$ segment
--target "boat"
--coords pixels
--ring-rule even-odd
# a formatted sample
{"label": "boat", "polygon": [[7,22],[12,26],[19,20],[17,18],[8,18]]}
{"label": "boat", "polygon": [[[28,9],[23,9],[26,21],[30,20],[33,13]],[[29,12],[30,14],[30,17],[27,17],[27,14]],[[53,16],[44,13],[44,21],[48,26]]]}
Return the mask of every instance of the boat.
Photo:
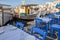
{"label": "boat", "polygon": [[[15,17],[19,18],[23,20],[30,20],[34,19],[37,15],[38,14],[33,14],[32,11],[33,7],[36,7],[38,4],[25,4],[27,5],[23,5],[19,6],[18,11],[18,12]],[[37,8],[35,8],[35,9],[36,9]]]}

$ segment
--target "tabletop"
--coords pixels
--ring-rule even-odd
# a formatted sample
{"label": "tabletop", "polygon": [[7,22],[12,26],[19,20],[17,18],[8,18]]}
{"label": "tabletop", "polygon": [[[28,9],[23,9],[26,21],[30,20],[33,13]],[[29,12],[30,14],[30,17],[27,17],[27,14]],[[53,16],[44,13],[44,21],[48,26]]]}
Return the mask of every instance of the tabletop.
{"label": "tabletop", "polygon": [[56,18],[60,18],[60,15],[56,14],[54,14]]}
{"label": "tabletop", "polygon": [[56,24],[52,24],[54,25],[50,25],[54,28],[56,28],[56,30],[59,29],[60,31],[60,25]]}
{"label": "tabletop", "polygon": [[54,14],[50,14],[46,16],[45,17],[53,19],[55,18],[55,15]]}
{"label": "tabletop", "polygon": [[15,27],[11,25],[7,26],[3,26],[5,27],[4,30],[5,30],[4,33],[0,34],[0,40],[39,40],[33,36],[28,34],[28,33],[25,32],[20,29],[16,28],[17,29],[11,30]]}
{"label": "tabletop", "polygon": [[43,17],[38,18],[44,20],[42,21],[47,23],[52,20],[51,18]]}

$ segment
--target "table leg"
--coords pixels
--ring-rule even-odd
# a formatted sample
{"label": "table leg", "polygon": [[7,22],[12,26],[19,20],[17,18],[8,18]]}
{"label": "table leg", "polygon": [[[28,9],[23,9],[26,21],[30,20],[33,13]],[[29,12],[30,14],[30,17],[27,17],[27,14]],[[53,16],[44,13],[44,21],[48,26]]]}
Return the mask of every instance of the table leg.
{"label": "table leg", "polygon": [[50,23],[46,23],[46,31],[48,35],[48,30],[49,26],[48,28],[49,24]]}
{"label": "table leg", "polygon": [[58,33],[58,40],[60,40],[60,30]]}

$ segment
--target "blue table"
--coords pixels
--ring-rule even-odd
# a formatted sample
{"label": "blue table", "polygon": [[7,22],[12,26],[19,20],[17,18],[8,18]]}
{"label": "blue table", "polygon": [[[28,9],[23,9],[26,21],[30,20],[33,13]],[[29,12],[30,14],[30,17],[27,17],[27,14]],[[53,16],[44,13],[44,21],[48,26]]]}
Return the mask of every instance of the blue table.
{"label": "blue table", "polygon": [[60,12],[56,12],[57,15],[60,15]]}
{"label": "blue table", "polygon": [[47,23],[53,19],[45,17],[41,17],[38,19],[42,19],[43,22]]}
{"label": "blue table", "polygon": [[46,26],[49,26],[50,21],[52,21],[52,19],[50,18],[44,17],[40,18],[42,17],[38,18],[43,20],[42,21],[46,23]]}
{"label": "blue table", "polygon": [[31,35],[30,35],[27,33],[17,28],[13,30],[11,28],[15,27],[11,25],[7,25],[9,26],[3,26],[5,27],[4,30],[5,30],[4,33],[0,34],[0,40],[38,40],[38,39]]}
{"label": "blue table", "polygon": [[[53,23],[57,23],[59,22],[60,18],[60,15],[56,13],[54,14],[50,14],[44,17],[51,18],[53,21]],[[57,21],[58,21],[58,22],[57,22]]]}
{"label": "blue table", "polygon": [[56,30],[58,31],[58,40],[60,40],[60,25],[56,24],[53,24],[50,29],[51,37],[53,36],[53,31]]}
{"label": "blue table", "polygon": [[54,14],[57,19],[58,17],[59,19],[60,15],[56,14]]}
{"label": "blue table", "polygon": [[49,24],[53,24],[57,23],[58,19],[59,18],[54,15],[56,14],[49,14],[46,16],[45,17],[53,19],[51,20],[53,21]]}
{"label": "blue table", "polygon": [[54,14],[49,14],[46,16],[45,17],[53,19],[55,18]]}
{"label": "blue table", "polygon": [[56,17],[59,24],[60,22],[60,15],[58,14],[54,14],[55,15],[55,19]]}
{"label": "blue table", "polygon": [[42,21],[46,23],[46,31],[48,35],[48,30],[50,27],[49,28],[50,24],[50,21],[53,19],[49,18],[43,17],[38,19],[42,19]]}

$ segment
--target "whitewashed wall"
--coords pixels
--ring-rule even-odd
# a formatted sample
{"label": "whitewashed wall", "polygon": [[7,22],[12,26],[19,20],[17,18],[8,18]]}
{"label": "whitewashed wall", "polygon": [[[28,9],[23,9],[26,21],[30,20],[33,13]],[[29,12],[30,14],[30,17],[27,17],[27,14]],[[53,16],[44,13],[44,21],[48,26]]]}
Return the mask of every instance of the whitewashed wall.
{"label": "whitewashed wall", "polygon": [[12,17],[10,14],[11,13],[8,13],[4,12],[4,20],[1,18],[3,17],[1,11],[0,14],[0,25],[3,25],[2,22],[3,24],[2,19],[4,22],[4,24],[13,18]]}
{"label": "whitewashed wall", "polygon": [[2,12],[0,12],[0,25],[2,25]]}

